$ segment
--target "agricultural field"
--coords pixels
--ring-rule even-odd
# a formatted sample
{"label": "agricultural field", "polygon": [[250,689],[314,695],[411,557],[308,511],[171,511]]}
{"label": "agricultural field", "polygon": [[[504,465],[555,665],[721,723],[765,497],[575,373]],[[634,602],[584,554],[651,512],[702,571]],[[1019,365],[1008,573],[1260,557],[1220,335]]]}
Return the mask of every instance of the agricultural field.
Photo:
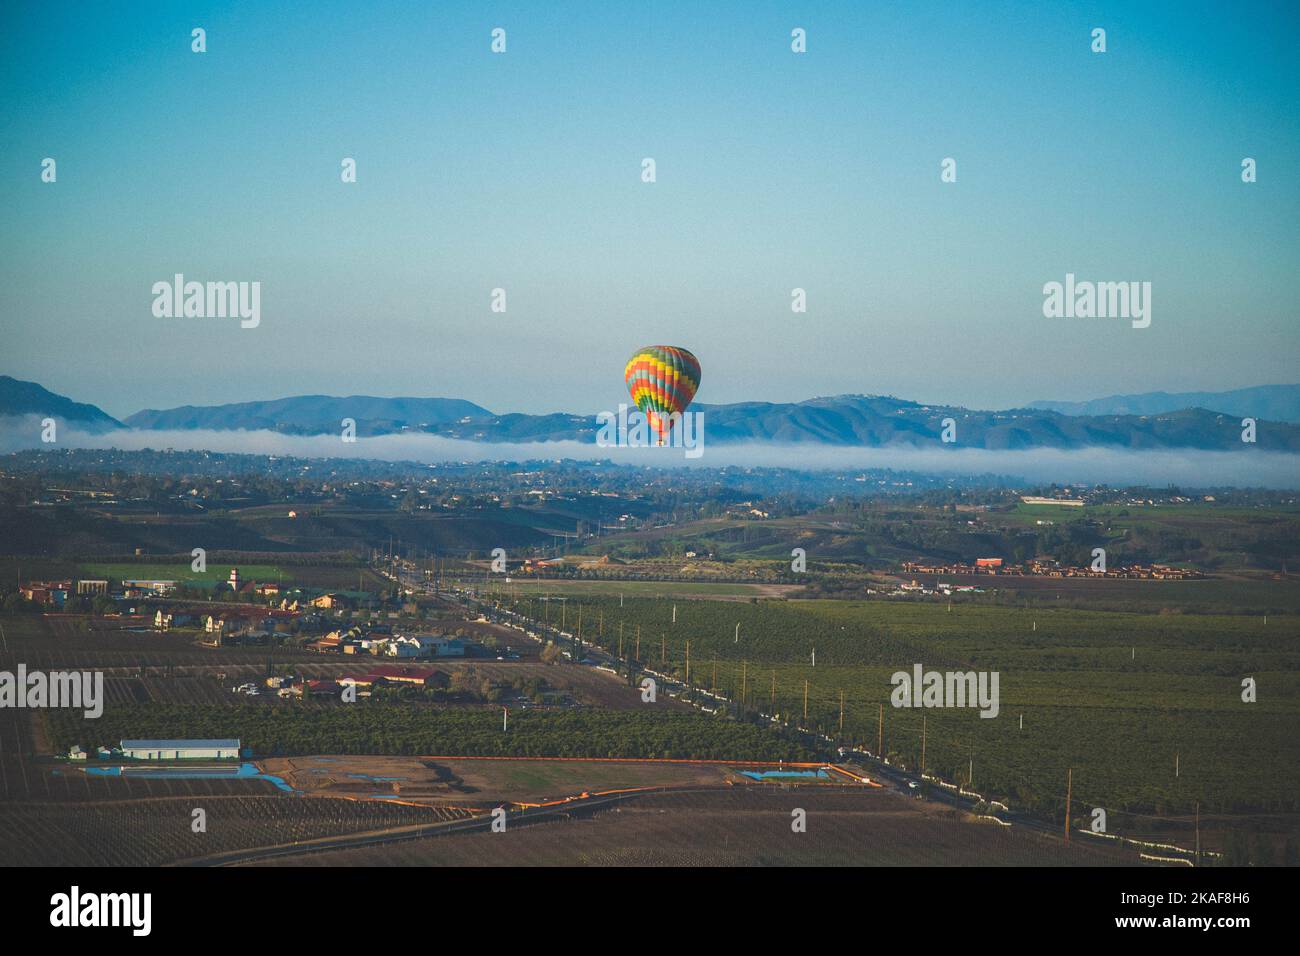
{"label": "agricultural field", "polygon": [[[549,595],[559,597],[612,596],[616,598],[621,594],[630,597],[676,597],[700,599],[738,600],[785,596],[800,589],[796,585],[731,583],[725,582],[619,581],[552,578],[536,579],[515,575],[509,583],[489,581],[489,593],[524,597]],[[468,581],[462,582],[467,586],[481,586],[481,582]]]}
{"label": "agricultural field", "polygon": [[[626,711],[644,710],[639,690],[593,668],[567,665],[545,665],[534,662],[438,661],[432,665],[455,681],[456,677],[471,672],[477,678],[502,689],[501,702],[488,703],[478,700],[439,699],[435,706],[491,707],[498,714],[502,703],[517,707],[590,707]],[[232,687],[247,683],[261,684],[268,673],[265,661],[253,663],[228,663],[201,666],[186,664],[144,669],[120,667],[104,669],[107,706],[123,703],[242,705],[251,699],[231,692]],[[314,679],[329,680],[365,672],[369,668],[392,660],[312,656],[274,665],[275,672],[291,671]],[[283,701],[272,690],[265,690],[254,699],[260,706],[316,710],[345,705],[336,696]],[[541,686],[544,700],[519,701],[520,687]],[[660,709],[689,713],[693,710],[687,703],[665,699]],[[371,706],[364,692],[354,706]],[[423,706],[414,700],[410,706]]]}
{"label": "agricultural field", "polygon": [[[821,790],[738,787],[724,790],[643,795],[593,814],[580,814],[512,828],[501,834],[450,834],[371,847],[345,849],[280,858],[274,865],[349,866],[738,866],[1131,865],[1139,862],[1135,852],[1111,846],[1066,845],[1026,830],[972,821],[969,817],[883,791],[861,790]],[[797,807],[807,811],[807,832],[793,833],[791,811]]]}
{"label": "agricultural field", "polygon": [[[892,761],[919,767],[923,716],[926,724],[925,769],[964,783],[974,766],[973,784],[982,791],[1047,814],[1063,812],[1066,772],[1072,769],[1075,795],[1093,805],[1145,812],[1191,811],[1198,802],[1203,812],[1300,811],[1300,769],[1278,757],[1292,751],[1300,712],[1300,619],[1292,615],[1251,616],[1131,613],[932,602],[848,601],[764,602],[749,604],[641,599],[571,601],[565,614],[603,622],[585,637],[618,653],[621,626],[623,654],[638,657],[646,666],[685,679],[689,641],[692,685],[744,700],[747,707],[876,751],[879,739]],[[893,708],[890,675],[918,663],[927,669],[997,671],[1000,676],[1000,712],[996,718],[982,719],[975,710]],[[1258,683],[1258,703],[1243,703],[1241,681],[1249,675]],[[520,600],[520,613],[539,614],[536,602]]]}
{"label": "agricultural field", "polygon": [[[0,614],[0,670],[15,668],[20,661],[32,669],[93,669],[103,671],[108,704],[131,701],[140,703],[232,705],[249,699],[229,693],[232,686],[248,682],[260,683],[268,675],[290,673],[316,679],[330,679],[363,673],[375,666],[394,663],[390,658],[344,655],[322,655],[290,647],[215,648],[197,643],[197,634],[186,631],[158,632],[140,622],[138,630],[106,625],[105,620],[71,615]],[[456,621],[446,626],[465,631],[471,640],[495,639],[489,657],[439,659],[428,664],[454,677],[472,668],[481,678],[504,687],[541,681],[553,703],[633,711],[641,707],[639,691],[609,674],[590,667],[542,664],[537,660],[541,645],[518,632],[495,624]],[[259,704],[316,708],[338,702],[329,700],[283,704],[270,691],[258,698]],[[691,707],[665,698],[664,709],[689,712]],[[495,654],[508,650],[519,657],[505,661],[495,660]]]}
{"label": "agricultural field", "polygon": [[[345,833],[462,818],[469,813],[449,808],[420,807],[382,801],[287,795],[226,795],[198,792],[185,797],[100,800],[89,802],[0,802],[0,866],[158,866],[232,850],[286,843]],[[194,833],[192,812],[197,806],[206,812],[206,832]]]}
{"label": "agricultural field", "polygon": [[328,754],[483,756],[526,756],[772,760],[811,760],[813,755],[803,746],[763,728],[692,713],[675,713],[667,710],[619,711],[604,709],[530,710],[511,715],[508,729],[503,729],[500,709],[452,709],[372,702],[324,707],[264,706],[252,703],[229,705],[117,703],[95,719],[84,718],[81,711],[45,710],[40,713],[52,752],[65,752],[74,742],[88,748],[129,738],[238,738],[258,757]]}
{"label": "agricultural field", "polygon": [[[463,807],[628,787],[726,785],[728,771],[591,763],[584,766],[456,759],[506,756],[734,759],[753,761],[827,759],[831,749],[797,729],[824,732],[837,743],[885,753],[893,764],[914,771],[924,769],[1059,825],[1070,772],[1076,825],[1096,806],[1108,810],[1113,833],[1191,846],[1194,810],[1200,813],[1202,846],[1238,860],[1284,860],[1300,841],[1300,773],[1281,757],[1291,752],[1300,709],[1300,620],[1288,612],[1190,613],[1096,610],[1035,594],[1014,605],[935,600],[732,600],[568,591],[563,602],[501,592],[500,603],[575,632],[617,654],[638,657],[644,667],[685,680],[688,641],[691,686],[741,701],[740,722],[698,714],[664,694],[651,711],[627,681],[589,667],[524,660],[439,661],[434,665],[453,674],[470,667],[497,685],[539,677],[561,705],[511,709],[509,729],[502,731],[500,705],[414,702],[248,699],[229,693],[229,686],[287,669],[322,679],[355,671],[375,661],[311,655],[288,649],[202,648],[184,635],[130,630],[78,615],[0,615],[0,670],[16,665],[105,670],[106,714],[93,722],[69,711],[0,712],[0,800],[15,807],[195,799],[275,799],[268,782],[93,778],[39,755],[136,736],[240,737],[264,765],[289,770],[294,786],[321,798]],[[920,662],[926,669],[996,671],[1000,674],[999,714],[982,720],[975,710],[893,708],[890,675]],[[538,835],[538,858],[569,862],[616,858],[630,846],[651,846],[633,835],[625,845],[610,837],[609,856],[572,858]],[[893,845],[830,853],[834,861],[871,860],[913,861],[910,852]],[[1011,860],[1052,860],[1037,840],[997,850]],[[537,649],[516,630],[459,621],[528,649]],[[935,835],[935,846],[950,848],[970,824],[954,818],[952,836]],[[724,845],[702,844],[703,858],[741,859]],[[1240,701],[1244,676],[1258,681],[1258,703]],[[632,812],[626,804],[582,822],[591,826]],[[312,760],[362,761],[341,775]],[[433,838],[387,848],[400,858]],[[540,833],[573,824],[562,821],[523,828]],[[437,837],[448,848],[473,836]],[[1267,582],[1273,596],[1288,592],[1285,583]],[[1226,610],[1219,597],[1207,609]],[[778,855],[762,861],[798,862]]]}
{"label": "agricultural field", "polygon": [[172,580],[182,583],[210,588],[218,583],[228,581],[231,567],[238,567],[243,580],[269,581],[274,582],[288,576],[282,567],[264,564],[208,564],[203,572],[194,572],[191,562],[155,563],[91,563],[80,564],[80,575],[87,578],[103,578],[113,582],[124,580]]}
{"label": "agricultural field", "polygon": [[596,761],[487,759],[475,760],[434,757],[326,756],[270,758],[259,763],[266,772],[279,777],[295,789],[313,795],[346,795],[393,798],[424,803],[489,808],[508,803],[526,804],[566,798],[586,792],[650,787],[715,786],[742,779],[724,765],[630,761]]}
{"label": "agricultural field", "polygon": [[124,672],[159,671],[182,665],[215,665],[219,671],[223,666],[312,659],[319,660],[319,656],[287,646],[281,647],[217,648],[199,645],[199,632],[189,629],[161,632],[153,630],[150,620],[107,619],[73,615],[42,615],[28,614],[0,614],[0,667],[11,667],[20,661],[32,668],[59,669],[117,669]]}
{"label": "agricultural field", "polygon": [[[346,664],[350,671],[383,661],[350,656],[322,655],[301,649],[290,643],[274,646],[225,646],[218,648],[200,643],[201,631],[193,628],[179,628],[164,632],[152,628],[152,617],[94,618],[83,614],[0,614],[0,665],[24,662],[33,667],[85,667],[151,669],[188,665],[212,665],[287,662],[310,668],[333,661]],[[455,633],[484,644],[487,656],[474,660],[487,663],[508,649],[521,657],[519,663],[535,660],[541,647],[519,631],[491,623],[455,620],[405,624],[386,619],[384,623],[401,625],[415,631]],[[347,626],[342,620],[328,627]]]}
{"label": "agricultural field", "polygon": [[124,580],[173,580],[185,586],[209,589],[228,580],[231,569],[237,566],[242,580],[312,588],[348,590],[352,589],[375,590],[386,586],[385,580],[364,567],[325,563],[315,564],[282,562],[274,564],[208,561],[204,571],[195,573],[189,560],[161,562],[85,562],[78,565],[75,576],[87,578],[103,578],[115,583]]}
{"label": "agricultural field", "polygon": [[[613,535],[587,548],[594,554],[605,553],[625,564],[660,563],[666,576],[704,573],[719,561],[724,575],[751,574],[787,581],[791,548],[804,548],[813,574],[893,570],[909,559],[945,563],[996,555],[1016,564],[1033,557],[1050,555],[1068,564],[1087,564],[1092,547],[1105,546],[1112,564],[1157,562],[1192,566],[1216,573],[1279,573],[1295,560],[1294,542],[1300,537],[1300,508],[1293,503],[1227,505],[1212,502],[1094,505],[1083,507],[1043,506],[997,501],[980,507],[895,500],[857,501],[848,498],[807,513],[754,520],[708,518]],[[687,551],[712,556],[713,561],[684,559]]]}
{"label": "agricultural field", "polygon": [[[958,600],[965,603],[1028,607],[1045,607],[1175,614],[1261,615],[1300,614],[1300,582],[1276,580],[1264,574],[1232,574],[1197,580],[1167,581],[1127,579],[1057,578],[1042,576],[945,575],[901,573],[889,576],[895,583],[913,580],[932,588],[937,582],[978,587],[986,593],[961,595]],[[922,597],[921,601],[946,601],[943,597]]]}

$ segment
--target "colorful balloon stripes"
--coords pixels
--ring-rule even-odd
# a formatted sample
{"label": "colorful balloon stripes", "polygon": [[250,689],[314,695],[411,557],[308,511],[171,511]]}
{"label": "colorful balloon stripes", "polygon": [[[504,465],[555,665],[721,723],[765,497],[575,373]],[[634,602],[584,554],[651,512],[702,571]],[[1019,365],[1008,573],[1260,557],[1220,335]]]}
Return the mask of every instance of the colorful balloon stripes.
{"label": "colorful balloon stripes", "polygon": [[699,386],[701,374],[699,362],[691,352],[683,348],[657,345],[641,348],[629,360],[625,369],[625,380],[633,402],[645,414],[652,429],[656,432],[660,444],[664,444],[672,423],[669,417],[673,412],[682,413],[688,407]]}

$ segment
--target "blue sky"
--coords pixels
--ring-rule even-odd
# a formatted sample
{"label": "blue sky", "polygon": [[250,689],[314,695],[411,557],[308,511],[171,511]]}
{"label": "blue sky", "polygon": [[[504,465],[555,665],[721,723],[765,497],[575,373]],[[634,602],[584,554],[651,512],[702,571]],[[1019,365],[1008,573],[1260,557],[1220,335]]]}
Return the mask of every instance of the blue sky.
{"label": "blue sky", "polygon": [[[848,391],[988,407],[1150,390],[1222,389],[1296,380],[1300,349],[1297,9],[1289,4],[970,4],[608,4],[7,4],[0,16],[0,210],[0,370],[123,415],[145,408],[310,394],[455,395],[500,411],[594,411],[623,401],[622,364],[636,347],[654,342],[689,347],[704,366],[699,401],[793,400]],[[1084,279],[1152,282],[1152,326],[1138,331],[1122,320],[1044,319],[1041,286],[1070,272]],[[227,319],[155,319],[149,287],[179,271],[191,279],[261,281],[262,322],[253,330]],[[358,183],[340,183],[341,158],[357,159]],[[490,53],[490,30],[507,29],[507,54]],[[790,52],[791,28],[807,29],[808,53]],[[208,53],[190,52],[192,27],[207,29]],[[1257,159],[1259,182],[1241,183],[1240,160]],[[807,289],[808,313],[789,311],[793,287]],[[1107,29],[1107,53],[1090,52],[1091,28]],[[58,182],[40,182],[40,161],[57,158]],[[957,183],[940,183],[942,158],[957,159]],[[492,288],[507,289],[508,312],[489,311]],[[656,159],[658,182],[640,182],[641,158]]]}

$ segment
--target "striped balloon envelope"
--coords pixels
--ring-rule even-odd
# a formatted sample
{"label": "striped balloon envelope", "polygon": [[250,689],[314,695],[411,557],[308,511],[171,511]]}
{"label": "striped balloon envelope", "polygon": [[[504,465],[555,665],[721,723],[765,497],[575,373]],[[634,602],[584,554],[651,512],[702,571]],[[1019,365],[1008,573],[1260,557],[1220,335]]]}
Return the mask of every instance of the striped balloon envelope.
{"label": "striped balloon envelope", "polygon": [[634,404],[647,416],[648,422],[658,437],[659,444],[664,444],[672,424],[668,416],[675,412],[684,413],[694,396],[700,383],[700,363],[690,351],[679,347],[655,345],[638,349],[628,362],[625,369],[625,381]]}

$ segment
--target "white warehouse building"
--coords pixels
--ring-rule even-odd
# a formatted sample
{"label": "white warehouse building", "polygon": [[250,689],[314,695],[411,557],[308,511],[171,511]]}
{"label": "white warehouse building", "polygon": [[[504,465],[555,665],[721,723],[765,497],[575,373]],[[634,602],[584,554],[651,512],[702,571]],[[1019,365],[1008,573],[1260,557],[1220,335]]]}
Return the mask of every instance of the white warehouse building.
{"label": "white warehouse building", "polygon": [[119,741],[123,758],[143,760],[205,759],[237,759],[240,755],[240,741],[236,739],[138,739]]}

